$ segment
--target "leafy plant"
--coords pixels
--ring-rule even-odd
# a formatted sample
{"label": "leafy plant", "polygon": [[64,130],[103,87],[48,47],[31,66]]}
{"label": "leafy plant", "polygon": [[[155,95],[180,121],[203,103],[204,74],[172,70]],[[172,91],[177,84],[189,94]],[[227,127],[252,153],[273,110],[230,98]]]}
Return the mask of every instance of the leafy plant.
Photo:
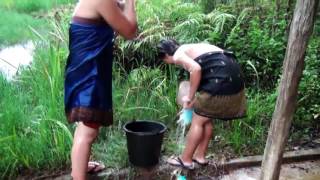
{"label": "leafy plant", "polygon": [[294,121],[294,125],[299,128],[310,128],[310,125],[320,119],[320,93],[319,95],[320,87],[319,79],[320,77],[320,72],[319,70],[320,64],[319,60],[320,56],[319,46],[320,38],[315,35],[310,41],[306,55],[305,62],[306,64],[300,84],[298,94],[299,92],[298,105],[297,110]]}
{"label": "leafy plant", "polygon": [[6,10],[2,10],[0,7],[2,17],[0,20],[0,42],[1,46],[14,44],[15,43],[23,43],[33,38],[34,38],[34,34],[32,32],[30,28],[38,29],[40,31],[46,27],[46,21],[39,19],[33,18],[32,16],[25,14],[20,14],[16,12]]}
{"label": "leafy plant", "polygon": [[268,14],[266,18],[255,15],[251,17],[253,12],[246,8],[240,15],[236,24],[232,30],[230,35],[225,42],[226,49],[232,49],[236,54],[240,62],[243,65],[247,84],[255,85],[260,81],[260,88],[274,88],[280,73],[285,52],[285,47],[286,39],[284,34],[286,25],[284,20],[279,22],[279,28],[273,34],[271,31],[273,14]]}
{"label": "leafy plant", "polygon": [[31,0],[33,1],[27,0],[2,0],[0,3],[0,8],[12,11],[15,10],[19,12],[24,12],[29,13],[35,11],[44,10],[48,10],[60,4],[65,4],[73,2],[70,0]]}

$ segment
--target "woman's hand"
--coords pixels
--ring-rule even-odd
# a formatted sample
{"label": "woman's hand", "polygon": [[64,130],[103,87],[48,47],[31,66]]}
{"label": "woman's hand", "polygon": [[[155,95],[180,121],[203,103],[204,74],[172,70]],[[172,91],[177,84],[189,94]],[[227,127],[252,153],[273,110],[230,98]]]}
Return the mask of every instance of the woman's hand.
{"label": "woman's hand", "polygon": [[183,107],[185,109],[189,109],[193,108],[194,102],[194,100],[191,100],[188,96],[184,96],[182,97]]}
{"label": "woman's hand", "polygon": [[100,4],[97,8],[98,12],[104,19],[112,28],[114,30],[120,35],[126,39],[134,39],[136,36],[138,28],[137,23],[135,7],[135,0],[126,0],[125,3],[124,8],[122,11],[119,6],[118,0],[100,0]]}

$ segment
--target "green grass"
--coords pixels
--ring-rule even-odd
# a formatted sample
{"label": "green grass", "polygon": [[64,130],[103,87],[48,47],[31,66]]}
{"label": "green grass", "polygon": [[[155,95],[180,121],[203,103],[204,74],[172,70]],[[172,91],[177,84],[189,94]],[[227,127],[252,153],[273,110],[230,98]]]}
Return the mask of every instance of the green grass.
{"label": "green grass", "polygon": [[[18,43],[22,43],[28,40],[34,39],[34,35],[33,31],[43,32],[47,30],[48,26],[47,19],[39,18],[48,12],[51,9],[60,5],[72,3],[75,1],[71,0],[1,0],[0,3],[1,18],[0,21],[0,46],[4,46],[13,44]],[[48,18],[50,16],[43,16]]]}
{"label": "green grass", "polygon": [[31,16],[26,14],[22,14],[12,11],[4,10],[0,8],[1,12],[0,25],[0,45],[2,46],[26,41],[34,38],[34,34],[31,29],[32,28],[41,31],[46,27],[46,20],[42,19],[37,19]]}
{"label": "green grass", "polygon": [[222,122],[217,122],[217,135],[222,136],[225,141],[221,144],[226,144],[230,145],[237,154],[261,154],[266,140],[267,134],[267,130],[271,121],[277,96],[277,94],[273,92],[261,92],[254,90],[249,89],[247,107],[247,116],[244,118],[230,122],[229,127],[226,127],[226,123]]}
{"label": "green grass", "polygon": [[12,11],[15,11],[28,13],[41,10],[45,10],[46,11],[52,9],[52,8],[58,6],[56,5],[71,3],[75,1],[71,0],[1,0],[0,3],[0,8]]}
{"label": "green grass", "polygon": [[[69,162],[70,151],[72,139],[71,127],[67,126],[64,114],[63,101],[63,70],[67,51],[66,44],[60,41],[46,41],[44,37],[41,42],[38,44],[32,67],[26,69],[22,71],[18,78],[10,83],[1,78],[0,95],[0,115],[1,122],[0,129],[0,156],[3,157],[0,163],[0,177],[5,177],[16,176],[19,171],[23,170],[46,169],[52,169],[65,167]],[[52,31],[56,38],[60,36],[58,32]]]}
{"label": "green grass", "polygon": [[[50,169],[65,166],[68,162],[72,137],[70,132],[63,122],[64,118],[60,118],[58,114],[62,115],[58,109],[62,106],[57,105],[48,107],[44,104],[38,104],[37,101],[44,101],[45,98],[50,102],[50,91],[44,92],[46,91],[41,92],[41,87],[46,88],[44,79],[41,81],[33,80],[27,78],[19,82],[15,82],[15,84],[9,83],[2,79],[1,80],[1,101],[0,108],[5,111],[0,112],[1,116],[0,135],[0,155],[2,158],[0,165],[1,172],[0,177],[16,175],[19,170],[28,169]],[[43,97],[40,99],[31,95],[38,93]],[[55,115],[49,112],[55,110],[56,111]],[[37,79],[33,75],[32,79]],[[30,84],[25,81],[30,80]],[[38,84],[43,83],[42,86]]]}
{"label": "green grass", "polygon": [[94,144],[93,149],[93,158],[97,160],[103,161],[107,166],[117,169],[123,168],[128,166],[128,157],[126,145],[126,138],[124,134],[121,129],[113,130],[109,127],[106,133],[104,129],[104,131],[100,133],[98,141],[98,143]]}

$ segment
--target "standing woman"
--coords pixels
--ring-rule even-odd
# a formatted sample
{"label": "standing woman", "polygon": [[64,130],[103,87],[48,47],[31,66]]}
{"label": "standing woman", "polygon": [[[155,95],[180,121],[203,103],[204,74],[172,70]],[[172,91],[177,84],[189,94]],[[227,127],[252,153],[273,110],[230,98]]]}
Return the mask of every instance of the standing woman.
{"label": "standing woman", "polygon": [[69,30],[69,55],[67,61],[65,75],[65,110],[67,118],[70,123],[78,122],[74,135],[72,150],[71,154],[72,170],[71,174],[74,180],[84,180],[88,171],[97,172],[105,167],[101,164],[89,161],[92,143],[96,139],[100,126],[107,126],[111,125],[113,120],[112,105],[112,66],[114,37],[115,32],[127,39],[131,39],[136,36],[137,28],[137,24],[135,8],[135,0],[126,0],[123,4],[115,0],[80,0],[75,8]]}

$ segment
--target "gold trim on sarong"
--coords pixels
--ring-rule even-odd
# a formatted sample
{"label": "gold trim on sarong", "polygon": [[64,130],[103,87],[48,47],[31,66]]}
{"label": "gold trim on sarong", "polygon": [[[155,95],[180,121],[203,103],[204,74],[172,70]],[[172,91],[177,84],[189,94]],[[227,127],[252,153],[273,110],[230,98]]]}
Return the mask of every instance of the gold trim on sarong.
{"label": "gold trim on sarong", "polygon": [[83,107],[75,107],[77,108],[73,108],[68,112],[66,114],[67,118],[69,123],[77,122],[79,121],[91,123],[98,123],[104,126],[107,126],[112,125],[113,121],[113,111],[111,110],[106,110],[104,111],[91,108]]}
{"label": "gold trim on sarong", "polygon": [[235,119],[243,117],[246,115],[246,102],[245,91],[244,89],[239,92],[239,93],[231,95],[216,95],[214,96],[206,92],[202,91],[197,94],[194,106],[194,110],[196,114],[214,119],[218,119],[227,120]]}

